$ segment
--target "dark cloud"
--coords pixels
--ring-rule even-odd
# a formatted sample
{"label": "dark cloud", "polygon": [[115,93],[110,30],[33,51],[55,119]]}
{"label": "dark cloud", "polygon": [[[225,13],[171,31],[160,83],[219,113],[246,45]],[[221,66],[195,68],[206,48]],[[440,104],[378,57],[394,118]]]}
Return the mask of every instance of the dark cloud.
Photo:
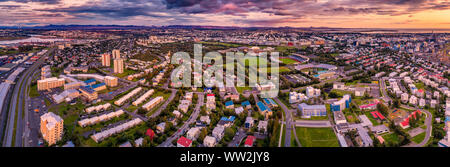
{"label": "dark cloud", "polygon": [[0,0],[0,2],[15,2],[22,3],[35,2],[43,4],[59,4],[61,0]]}
{"label": "dark cloud", "polygon": [[[43,4],[60,4],[62,0],[0,0],[0,2],[12,1],[22,3],[21,5],[0,5],[0,9],[5,10],[17,10],[13,12],[8,12],[13,17],[15,12],[24,11],[29,12],[20,15],[39,18],[48,17],[67,17],[71,19],[88,19],[93,22],[97,19],[118,20],[123,20],[138,16],[141,16],[164,19],[166,23],[176,23],[177,21],[188,22],[204,21],[208,23],[208,16],[233,16],[234,22],[251,25],[276,25],[286,23],[296,23],[306,18],[312,19],[316,16],[339,16],[342,18],[360,15],[367,15],[371,14],[375,15],[394,16],[404,15],[410,16],[416,13],[431,10],[450,10],[450,0],[445,1],[433,0],[342,0],[338,1],[330,0],[325,2],[314,0],[103,0],[100,2],[89,2],[80,6],[49,7],[44,9],[27,10],[26,3],[31,2],[37,2]],[[251,20],[246,19],[252,12],[265,14],[264,16],[274,16],[281,19],[266,18]],[[234,19],[239,16],[241,19]],[[206,14],[206,16],[196,14]]]}

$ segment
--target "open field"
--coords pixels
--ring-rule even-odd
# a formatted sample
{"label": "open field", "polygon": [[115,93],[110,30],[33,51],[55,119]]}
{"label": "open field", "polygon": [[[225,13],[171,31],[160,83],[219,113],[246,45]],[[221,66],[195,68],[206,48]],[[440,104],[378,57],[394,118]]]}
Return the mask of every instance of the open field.
{"label": "open field", "polygon": [[310,128],[298,127],[297,126],[296,131],[297,136],[300,141],[301,145],[305,147],[339,147],[339,144],[336,136],[331,128]]}
{"label": "open field", "polygon": [[426,133],[424,132],[412,138],[412,141],[416,142],[414,143],[419,143],[423,141],[425,138]]}

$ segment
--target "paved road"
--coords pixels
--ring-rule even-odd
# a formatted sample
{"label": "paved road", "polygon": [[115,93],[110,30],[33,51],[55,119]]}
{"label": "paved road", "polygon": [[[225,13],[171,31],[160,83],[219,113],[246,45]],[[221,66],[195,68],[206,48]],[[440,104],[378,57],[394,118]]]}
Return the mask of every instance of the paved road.
{"label": "paved road", "polygon": [[198,103],[197,103],[193,113],[192,113],[190,117],[182,126],[179,130],[174,133],[174,134],[161,144],[157,147],[169,147],[172,145],[172,141],[177,139],[186,132],[189,125],[195,122],[200,113],[200,108],[203,104],[204,100],[204,95],[203,93],[199,93],[198,96]]}
{"label": "paved road", "polygon": [[292,115],[291,113],[292,111],[288,109],[286,105],[283,103],[276,97],[277,98],[273,98],[276,103],[278,103],[284,112],[286,116],[285,120],[286,126],[286,130],[284,147],[290,147],[291,143],[291,132],[293,128],[292,119]]}
{"label": "paved road", "polygon": [[150,117],[151,118],[153,118],[159,115],[167,106],[171,101],[175,98],[177,91],[176,89],[171,89],[172,91],[170,96],[160,108],[153,113]]}
{"label": "paved road", "polygon": [[389,103],[387,102],[391,101],[391,98],[387,95],[386,88],[387,90],[386,85],[385,79],[384,77],[379,81],[380,83],[379,82],[380,86],[380,87],[382,94],[382,99],[386,102],[384,103]]}
{"label": "paved road", "polygon": [[296,120],[295,122],[295,126],[300,127],[316,127],[314,128],[323,127],[330,127],[332,126],[330,122],[331,121],[325,120]]}
{"label": "paved road", "polygon": [[[26,106],[24,99],[28,97],[27,91],[30,83],[31,75],[36,71],[38,71],[38,68],[43,64],[45,59],[48,55],[54,51],[54,48],[51,48],[46,54],[42,56],[29,68],[24,71],[19,78],[15,85],[13,93],[11,100],[7,125],[5,136],[4,140],[3,145],[7,147],[22,146],[22,141],[24,140],[25,134],[23,133],[26,126],[26,122],[22,117],[22,112],[27,112],[27,110],[23,111],[22,108],[22,104]],[[14,145],[13,144],[14,126],[16,126],[16,133]],[[15,119],[17,113],[17,121],[16,123]],[[16,106],[17,108],[17,112],[16,114]],[[17,102],[18,99],[18,104]]]}
{"label": "paved road", "polygon": [[[236,132],[237,135],[236,135],[233,137],[233,140],[228,144],[228,147],[239,147],[239,144],[242,142],[243,139],[248,135],[246,134],[245,130],[243,128],[240,128],[238,131],[238,132]],[[238,135],[237,133],[239,133]]]}
{"label": "paved road", "polygon": [[426,130],[426,134],[424,140],[422,142],[418,143],[412,143],[405,146],[408,147],[422,147],[426,145],[430,139],[432,134],[432,114],[428,111],[427,110],[414,108],[406,105],[402,105],[403,109],[404,108],[415,110],[420,110],[426,113],[425,125],[427,126]]}

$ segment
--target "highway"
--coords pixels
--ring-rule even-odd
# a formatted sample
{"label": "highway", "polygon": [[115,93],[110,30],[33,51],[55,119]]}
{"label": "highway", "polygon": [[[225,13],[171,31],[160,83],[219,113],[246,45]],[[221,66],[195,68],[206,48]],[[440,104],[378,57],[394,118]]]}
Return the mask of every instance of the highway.
{"label": "highway", "polygon": [[[34,72],[39,70],[40,65],[41,65],[46,61],[44,61],[47,56],[55,50],[52,47],[46,54],[42,56],[30,67],[23,72],[17,81],[14,87],[10,104],[9,111],[5,133],[3,141],[3,146],[8,147],[13,147],[17,146],[19,147],[23,146],[24,134],[24,129],[27,123],[24,121],[24,117],[22,117],[22,112],[26,112],[27,110],[23,111],[22,107],[27,105],[24,99],[28,98],[27,90],[31,81],[31,77]],[[15,121],[15,117],[17,117],[17,122]],[[15,131],[15,138],[14,135],[14,129]],[[15,140],[13,143],[13,139]]]}
{"label": "highway", "polygon": [[191,115],[187,121],[185,121],[181,128],[178,129],[172,136],[168,138],[161,144],[157,147],[169,147],[172,145],[172,141],[177,139],[186,132],[190,124],[194,123],[199,115],[201,110],[200,108],[203,104],[204,100],[204,93],[198,93],[198,103],[197,103],[193,113]]}

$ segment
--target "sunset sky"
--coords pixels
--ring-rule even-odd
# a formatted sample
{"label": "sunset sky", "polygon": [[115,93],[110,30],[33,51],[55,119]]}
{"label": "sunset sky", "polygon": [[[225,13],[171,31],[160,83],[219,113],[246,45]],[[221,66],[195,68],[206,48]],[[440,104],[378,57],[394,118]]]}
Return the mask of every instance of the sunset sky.
{"label": "sunset sky", "polygon": [[158,26],[165,25],[204,25],[227,26],[266,26],[277,27],[281,26],[304,27],[316,27],[373,28],[450,28],[450,0],[314,0],[14,0],[0,0],[0,26],[28,26],[54,24],[97,24],[138,25]]}

